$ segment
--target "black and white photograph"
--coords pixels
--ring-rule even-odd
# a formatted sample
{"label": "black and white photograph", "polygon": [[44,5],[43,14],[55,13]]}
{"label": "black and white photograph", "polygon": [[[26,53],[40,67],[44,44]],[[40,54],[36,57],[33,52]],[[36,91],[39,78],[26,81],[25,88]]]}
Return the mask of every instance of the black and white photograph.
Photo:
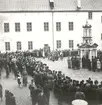
{"label": "black and white photograph", "polygon": [[0,0],[0,105],[102,105],[102,0]]}

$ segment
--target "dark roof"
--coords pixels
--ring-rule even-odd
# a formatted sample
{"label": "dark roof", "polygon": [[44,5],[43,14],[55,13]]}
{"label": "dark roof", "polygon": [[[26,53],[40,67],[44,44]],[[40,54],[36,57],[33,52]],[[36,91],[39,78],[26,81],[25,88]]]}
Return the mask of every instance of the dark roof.
{"label": "dark roof", "polygon": [[[50,7],[49,6],[49,0],[0,0],[0,11],[51,11]],[[77,7],[77,0],[54,0],[54,10],[57,11],[76,11]],[[81,8],[82,12],[84,9],[85,11],[87,10],[98,11],[96,10],[100,11],[98,10],[102,11],[102,0],[81,0]]]}

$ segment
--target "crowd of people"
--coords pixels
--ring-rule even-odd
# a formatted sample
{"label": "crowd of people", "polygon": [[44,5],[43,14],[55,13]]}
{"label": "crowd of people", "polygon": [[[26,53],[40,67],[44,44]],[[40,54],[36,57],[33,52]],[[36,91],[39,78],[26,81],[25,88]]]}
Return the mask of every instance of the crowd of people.
{"label": "crowd of people", "polygon": [[[50,91],[52,91],[58,100],[58,104],[61,105],[63,101],[67,101],[65,102],[70,103],[75,99],[80,99],[85,100],[90,104],[88,105],[93,105],[102,104],[102,82],[99,83],[98,80],[93,81],[91,78],[87,78],[89,79],[85,81],[84,80],[78,81],[79,80],[74,80],[70,77],[66,76],[61,71],[51,70],[50,69],[47,64],[44,63],[40,61],[36,61],[34,56],[28,55],[27,55],[23,53],[11,53],[3,55],[2,55],[0,59],[0,72],[4,67],[6,71],[6,77],[9,78],[10,71],[11,72],[13,73],[15,78],[17,78],[18,85],[20,86],[21,83],[20,78],[21,77],[23,81],[22,81],[24,86],[27,86],[27,79],[29,74],[32,78],[31,83],[29,86],[30,94],[32,101],[32,105],[36,105],[37,102],[38,104],[39,105],[49,105]],[[7,102],[6,105],[15,105],[15,98],[13,94],[7,90],[5,93],[6,101]],[[77,64],[75,67],[75,62],[79,62],[76,60],[80,59],[78,57],[73,59],[74,63],[74,68],[80,67]],[[14,103],[12,104],[8,104],[8,100],[12,100],[10,102]],[[84,67],[85,62],[82,64]],[[3,74],[1,73],[0,73],[1,75]]]}
{"label": "crowd of people", "polygon": [[97,72],[102,71],[102,59],[101,59],[98,57],[93,57],[93,55],[91,59],[85,58],[83,55],[82,59],[80,58],[78,57],[80,56],[71,56],[73,57],[68,57],[68,61],[67,59],[68,64],[68,68],[75,69],[81,69],[79,68],[88,69],[90,71],[94,71],[92,72],[99,71]]}
{"label": "crowd of people", "polygon": [[63,60],[63,51],[59,51],[55,50],[57,51],[50,52],[47,57],[48,59],[54,61],[58,61],[59,59]]}

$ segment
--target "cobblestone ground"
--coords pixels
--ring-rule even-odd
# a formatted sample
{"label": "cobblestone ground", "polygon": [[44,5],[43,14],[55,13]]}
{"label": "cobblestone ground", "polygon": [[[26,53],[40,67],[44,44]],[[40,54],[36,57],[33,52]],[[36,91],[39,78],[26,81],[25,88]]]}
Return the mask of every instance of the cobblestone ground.
{"label": "cobblestone ground", "polygon": [[[39,60],[47,64],[49,65],[47,66],[49,66],[51,70],[58,70],[56,71],[60,70],[67,75],[73,79],[80,80],[84,79],[85,80],[89,78],[90,77],[93,79],[91,80],[96,80],[96,79],[100,81],[102,80],[102,72],[94,72],[83,69],[79,70],[74,70],[68,69],[67,63],[67,59],[65,57],[62,62],[61,60],[53,62],[46,59],[36,59]],[[15,80],[13,75],[11,74],[9,79],[6,79],[5,77],[5,73],[3,73],[3,75],[1,79],[0,78],[0,82],[3,86],[3,91],[5,91],[5,89],[9,89],[12,93],[14,93],[16,100],[17,105],[32,105],[31,101],[28,87],[24,87],[20,88],[22,89],[18,88],[17,80]],[[58,105],[57,99],[54,97],[53,92],[51,92],[50,99],[50,105]],[[5,99],[3,95],[3,101],[0,101],[0,105],[5,105]],[[29,76],[28,82],[30,82],[31,78]],[[68,105],[65,103],[63,103],[63,105]]]}
{"label": "cobblestone ground", "polygon": [[76,70],[68,69],[67,60],[67,58],[64,58],[62,61],[60,60],[53,62],[49,60],[45,59],[38,59],[38,60],[43,62],[47,64],[51,70],[62,71],[62,73],[63,73],[67,76],[71,77],[72,79],[79,80],[83,80],[81,79],[86,80],[89,78],[89,77],[93,79],[91,80],[96,80],[97,78],[98,81],[102,81],[102,71],[100,72],[95,72],[86,70],[88,69],[84,69]]}

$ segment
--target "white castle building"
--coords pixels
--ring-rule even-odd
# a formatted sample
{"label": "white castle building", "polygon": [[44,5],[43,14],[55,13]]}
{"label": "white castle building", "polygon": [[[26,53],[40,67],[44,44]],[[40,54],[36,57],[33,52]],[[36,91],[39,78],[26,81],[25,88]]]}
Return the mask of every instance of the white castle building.
{"label": "white castle building", "polygon": [[77,49],[77,44],[81,42],[83,34],[83,27],[81,26],[85,25],[86,21],[92,26],[92,32],[93,42],[98,44],[98,49],[102,50],[102,0],[0,0],[0,51],[3,52],[21,51],[32,50],[36,49],[43,48],[45,44],[48,44],[51,48],[51,50],[60,49]]}

